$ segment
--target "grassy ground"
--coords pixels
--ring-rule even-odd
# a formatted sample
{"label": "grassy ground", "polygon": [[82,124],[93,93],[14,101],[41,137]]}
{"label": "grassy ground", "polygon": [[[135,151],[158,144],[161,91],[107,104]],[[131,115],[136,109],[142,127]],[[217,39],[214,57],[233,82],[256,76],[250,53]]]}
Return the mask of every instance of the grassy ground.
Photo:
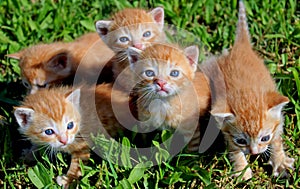
{"label": "grassy ground", "polygon": [[[25,164],[20,156],[22,149],[30,145],[23,141],[17,130],[17,125],[12,115],[12,108],[25,96],[25,89],[21,83],[18,62],[4,58],[5,54],[15,52],[27,46],[41,42],[52,42],[57,40],[70,41],[88,31],[94,31],[94,21],[108,17],[110,13],[126,7],[144,7],[149,8],[159,6],[165,7],[166,22],[188,31],[196,35],[208,52],[217,53],[226,48],[230,48],[233,43],[237,18],[237,0],[207,0],[191,2],[184,0],[175,0],[170,3],[160,0],[124,1],[95,0],[91,2],[77,0],[67,1],[59,0],[33,1],[0,0],[0,7],[0,110],[0,115],[4,117],[4,122],[0,126],[0,186],[6,188],[29,188],[40,187],[57,188],[54,177],[67,171],[68,159],[60,153],[54,162],[45,156],[38,157],[38,162],[29,165]],[[135,166],[128,164],[124,167],[107,161],[94,158],[86,166],[82,166],[84,173],[83,179],[77,183],[82,188],[89,188],[93,186],[100,188],[109,188],[113,187],[124,188],[231,188],[300,188],[299,159],[300,112],[299,102],[300,90],[299,72],[300,68],[300,4],[295,0],[249,0],[246,4],[250,32],[252,36],[253,46],[264,59],[267,66],[276,80],[279,90],[285,95],[289,97],[291,101],[285,109],[285,130],[284,141],[287,153],[296,159],[295,164],[295,170],[290,172],[290,179],[279,179],[271,177],[271,170],[262,157],[252,157],[250,166],[255,173],[253,179],[244,183],[237,178],[231,178],[232,169],[225,148],[212,148],[204,154],[191,154],[181,153],[175,157],[157,166],[146,168],[140,164]],[[168,158],[168,153],[161,152],[157,157],[157,162]],[[125,138],[122,143],[130,145]],[[121,151],[123,159],[127,154]],[[151,166],[151,161],[145,163]]]}

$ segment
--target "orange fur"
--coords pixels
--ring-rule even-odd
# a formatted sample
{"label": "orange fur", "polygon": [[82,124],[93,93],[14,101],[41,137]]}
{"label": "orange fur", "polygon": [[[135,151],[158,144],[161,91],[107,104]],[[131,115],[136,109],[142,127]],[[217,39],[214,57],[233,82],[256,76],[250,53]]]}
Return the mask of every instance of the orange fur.
{"label": "orange fur", "polygon": [[[188,149],[194,151],[198,149],[200,141],[200,132],[198,126],[199,114],[203,115],[207,111],[210,97],[209,87],[206,78],[202,73],[198,72],[195,73],[198,59],[198,50],[195,46],[189,47],[182,51],[178,47],[173,45],[154,44],[148,47],[137,57],[135,57],[134,52],[129,52],[129,59],[131,63],[132,74],[137,76],[133,79],[137,84],[134,90],[138,97],[137,104],[139,120],[143,121],[142,126],[147,127],[169,128],[176,129],[184,135],[185,143],[192,139]],[[155,73],[154,77],[149,77],[146,75],[149,70]],[[175,77],[169,75],[174,71],[178,71],[179,75]],[[185,50],[193,48],[193,53],[188,54]],[[152,105],[155,101],[160,103]],[[190,61],[190,56],[194,58]],[[163,86],[159,83],[164,83]]]}
{"label": "orange fur", "polygon": [[[90,155],[89,148],[95,144],[91,139],[91,134],[97,135],[97,133],[103,134],[114,137],[124,129],[117,120],[114,114],[112,106],[112,101],[118,106],[122,106],[128,104],[128,99],[127,95],[120,91],[116,90],[112,91],[112,86],[109,84],[101,84],[95,88],[80,88],[80,99],[78,99],[78,89],[74,90],[66,87],[62,87],[40,90],[26,97],[24,101],[20,107],[15,108],[15,115],[20,126],[20,132],[30,139],[33,143],[45,146],[56,151],[62,151],[72,154],[72,159],[71,164],[66,176],[61,176],[57,178],[58,183],[67,187],[69,183],[81,176],[79,164],[79,160],[88,160]],[[71,121],[75,126],[69,130],[67,126]],[[54,133],[49,135],[46,133],[50,128]],[[111,98],[114,94],[114,99]]]}
{"label": "orange fur", "polygon": [[[115,57],[109,62],[112,66],[114,76],[115,80],[119,75],[121,73],[126,76],[130,77],[130,74],[126,68],[128,67],[128,63],[126,55],[126,51],[128,47],[134,47],[142,49],[150,45],[154,42],[161,42],[165,40],[165,36],[163,30],[164,17],[164,13],[162,8],[156,8],[148,12],[142,9],[136,9],[129,8],[120,11],[114,14],[109,21],[104,20],[100,20],[96,22],[96,28],[98,33],[102,39],[107,45],[110,48],[116,53]],[[130,84],[130,80],[125,82],[120,80],[116,83],[127,90]],[[122,42],[120,38],[126,38],[126,41]]]}
{"label": "orange fur", "polygon": [[[283,118],[281,115],[281,111],[284,105],[289,102],[288,98],[281,95],[277,92],[275,83],[269,73],[262,60],[252,49],[246,19],[244,4],[240,1],[239,19],[238,23],[236,40],[230,53],[225,52],[222,56],[212,58],[202,65],[202,70],[210,80],[212,92],[212,108],[211,112],[218,122],[228,144],[231,159],[234,165],[234,171],[242,171],[248,164],[244,154],[271,153],[270,161],[273,166],[273,172],[275,176],[287,168],[291,168],[294,160],[285,155],[281,141]],[[242,178],[247,179],[252,177],[251,169],[248,167]]]}
{"label": "orange fur", "polygon": [[[16,53],[7,55],[8,57],[20,60],[19,64],[24,84],[31,88],[31,92],[36,92],[39,88],[50,87],[58,84],[65,83],[72,84],[74,81],[75,72],[77,79],[77,83],[83,80],[87,83],[95,83],[100,73],[101,65],[105,65],[114,55],[112,51],[104,44],[96,33],[89,33],[82,36],[73,42],[68,43],[58,42],[47,44],[39,44],[22,50]],[[103,77],[108,75],[105,72]]]}

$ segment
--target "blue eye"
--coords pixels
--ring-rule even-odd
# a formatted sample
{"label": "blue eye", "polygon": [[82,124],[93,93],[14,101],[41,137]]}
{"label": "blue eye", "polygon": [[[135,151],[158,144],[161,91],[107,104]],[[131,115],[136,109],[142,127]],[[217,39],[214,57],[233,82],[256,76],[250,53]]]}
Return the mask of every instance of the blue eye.
{"label": "blue eye", "polygon": [[50,135],[54,134],[54,131],[52,129],[48,129],[44,131],[46,135]]}
{"label": "blue eye", "polygon": [[73,128],[74,127],[74,123],[73,122],[69,122],[67,126],[67,130],[68,128],[69,130]]}
{"label": "blue eye", "polygon": [[119,40],[120,41],[123,43],[127,42],[128,40],[129,42],[129,38],[127,37],[120,37]]}
{"label": "blue eye", "polygon": [[146,76],[149,77],[154,77],[155,75],[154,71],[150,70],[146,70],[145,73]]}
{"label": "blue eye", "polygon": [[178,77],[179,75],[179,71],[177,70],[173,70],[172,72],[171,70],[170,76],[174,77]]}
{"label": "blue eye", "polygon": [[147,32],[143,33],[143,37],[147,37],[151,36],[151,32],[149,31],[145,31]]}
{"label": "blue eye", "polygon": [[261,140],[262,142],[266,142],[270,140],[270,135],[268,135],[261,138]]}

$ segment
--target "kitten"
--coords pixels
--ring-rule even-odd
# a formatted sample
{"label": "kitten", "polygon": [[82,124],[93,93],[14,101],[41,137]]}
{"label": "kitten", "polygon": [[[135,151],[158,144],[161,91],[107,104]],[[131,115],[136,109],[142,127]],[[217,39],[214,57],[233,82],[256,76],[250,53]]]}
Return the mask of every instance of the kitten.
{"label": "kitten", "polygon": [[[87,83],[96,83],[101,69],[101,67],[99,67],[109,61],[114,54],[99,38],[98,33],[89,33],[82,36],[73,42],[66,43],[60,42],[56,42],[48,44],[39,44],[22,50],[16,53],[8,54],[7,57],[16,59],[20,61],[19,65],[21,69],[22,80],[24,85],[32,91],[29,92],[33,93],[42,88],[47,88],[59,84],[73,84],[75,75],[76,74],[75,82],[79,83],[83,80]],[[112,74],[110,70],[104,70],[102,78],[103,78]],[[108,77],[108,81],[112,80]]]}
{"label": "kitten", "polygon": [[[142,9],[134,9],[130,8],[122,10],[118,12],[112,16],[111,20],[100,20],[96,22],[96,29],[98,33],[101,38],[107,45],[116,54],[110,63],[112,66],[115,80],[122,71],[124,75],[130,77],[130,73],[123,70],[129,65],[128,63],[126,51],[128,47],[134,47],[142,50],[146,47],[150,45],[154,42],[161,42],[165,40],[165,36],[163,31],[164,21],[164,12],[163,8],[158,7],[149,12]],[[132,86],[132,83],[126,79],[126,82],[119,80],[116,84],[120,85],[120,86],[130,90]]]}
{"label": "kitten", "polygon": [[[270,154],[270,162],[273,167],[273,173],[275,177],[288,168],[292,168],[294,159],[287,156],[284,151],[281,136],[283,132],[283,117],[281,112],[283,107],[289,102],[288,98],[278,93],[275,83],[264,64],[263,60],[253,51],[250,40],[248,29],[244,4],[240,0],[239,7],[239,17],[235,42],[230,53],[226,52],[220,57],[211,59],[206,63],[202,65],[202,70],[210,78],[212,91],[212,108],[211,113],[215,118],[219,125],[223,133],[228,145],[230,158],[233,163],[234,171],[240,172],[234,176],[241,175],[240,171],[244,170],[248,165],[245,154],[258,154],[263,153]],[[246,180],[252,178],[252,171],[248,166],[242,178]]]}
{"label": "kitten", "polygon": [[[33,143],[42,146],[47,147],[51,152],[56,151],[62,151],[71,154],[72,158],[70,166],[66,176],[61,176],[57,177],[58,184],[68,187],[69,183],[81,176],[79,164],[80,160],[85,161],[89,159],[90,155],[89,148],[94,145],[91,139],[91,134],[103,133],[107,136],[115,137],[123,128],[114,116],[111,99],[112,97],[112,86],[109,84],[100,84],[95,89],[79,88],[75,90],[65,87],[61,87],[39,90],[34,94],[27,96],[21,106],[15,108],[14,114],[20,127],[20,132],[30,139]],[[114,103],[117,105],[128,102],[128,96],[118,91],[114,91],[115,99]]]}
{"label": "kitten", "polygon": [[[192,139],[188,148],[191,152],[198,149],[200,141],[200,133],[198,125],[199,115],[203,115],[208,107],[210,96],[209,87],[206,79],[202,73],[196,72],[199,53],[198,47],[194,46],[187,47],[183,51],[174,46],[159,44],[154,44],[148,47],[143,51],[130,47],[128,50],[128,56],[132,75],[135,75],[134,79],[137,84],[133,91],[138,95],[137,103],[138,118],[141,122],[141,126],[147,128],[152,127],[177,129],[184,137],[184,144],[186,144]],[[176,144],[178,149],[183,146]],[[194,82],[195,74],[197,79]],[[195,89],[194,85],[199,85]]]}

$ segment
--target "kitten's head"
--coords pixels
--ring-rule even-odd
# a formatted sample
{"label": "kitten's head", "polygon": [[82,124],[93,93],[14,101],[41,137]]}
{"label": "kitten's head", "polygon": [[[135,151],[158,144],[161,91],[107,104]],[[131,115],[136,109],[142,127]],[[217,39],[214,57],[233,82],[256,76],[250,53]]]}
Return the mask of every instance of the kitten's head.
{"label": "kitten's head", "polygon": [[54,150],[62,150],[67,149],[68,145],[73,143],[80,128],[80,116],[79,112],[80,88],[73,91],[65,88],[54,88],[52,89],[39,90],[34,94],[27,96],[22,105],[22,106],[15,108],[14,114],[19,125],[20,132],[30,139],[32,142],[40,145],[49,147]]}
{"label": "kitten's head", "polygon": [[151,43],[161,41],[164,37],[163,27],[164,23],[164,12],[163,8],[158,7],[149,12],[142,9],[125,9],[116,13],[111,20],[100,20],[96,22],[96,29],[98,33],[104,42],[116,53],[124,53],[128,47],[134,47],[142,50]]}
{"label": "kitten's head", "polygon": [[23,83],[25,87],[29,88],[31,93],[35,93],[39,89],[43,88],[47,88],[60,83],[66,77],[70,76],[71,72],[71,68],[69,52],[65,48],[64,44],[60,43],[55,43],[51,44],[44,44],[36,45],[12,54],[8,54],[7,57],[16,59],[20,61],[19,65],[21,69],[22,79]]}
{"label": "kitten's head", "polygon": [[137,83],[136,89],[138,93],[142,93],[141,96],[146,95],[147,98],[155,97],[162,98],[166,98],[172,96],[177,93],[184,89],[187,85],[190,85],[194,77],[194,74],[197,68],[197,65],[199,53],[198,47],[194,46],[187,47],[183,51],[174,46],[158,44],[153,45],[148,47],[143,51],[133,48],[128,48],[128,56],[131,70],[137,75],[135,82]]}
{"label": "kitten's head", "polygon": [[289,102],[288,98],[279,94],[276,90],[273,80],[268,71],[263,64],[263,62],[252,49],[246,18],[244,4],[240,0],[239,7],[239,18],[235,43],[231,52],[224,55],[226,61],[223,61],[220,68],[225,67],[225,79],[226,91],[218,91],[216,102],[212,106],[211,114],[214,116],[226,138],[229,146],[231,150],[240,150],[247,154],[258,154],[266,152],[275,135],[281,135],[282,131],[283,118],[281,114],[282,108]]}
{"label": "kitten's head", "polygon": [[[226,105],[228,109],[226,111],[222,110],[219,110],[217,106],[224,107],[224,104],[220,104],[214,107],[211,113],[215,117],[231,148],[237,150],[242,150],[246,154],[259,154],[264,152],[267,150],[275,135],[281,135],[283,120],[281,113],[283,107],[289,102],[288,98],[281,95],[276,92],[269,92],[264,94],[264,96],[259,96],[259,94],[247,94],[241,92],[231,100],[230,105]],[[248,99],[246,103],[244,99]]]}

